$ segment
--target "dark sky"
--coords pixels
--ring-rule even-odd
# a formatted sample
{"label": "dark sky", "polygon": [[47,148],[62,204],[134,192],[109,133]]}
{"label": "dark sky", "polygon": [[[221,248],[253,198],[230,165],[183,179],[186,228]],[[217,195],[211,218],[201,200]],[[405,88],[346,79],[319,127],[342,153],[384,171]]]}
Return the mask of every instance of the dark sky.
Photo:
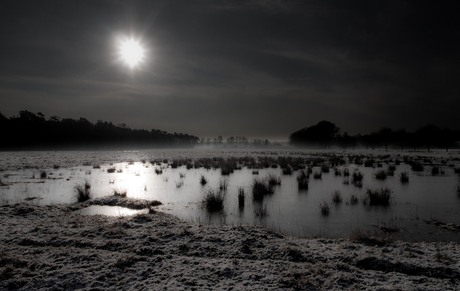
{"label": "dark sky", "polygon": [[[0,7],[0,111],[8,117],[23,109],[64,117],[84,117],[94,122],[99,119],[126,124],[130,127],[185,132],[205,137],[238,135],[287,139],[289,133],[324,119],[332,121],[349,133],[366,133],[387,126],[412,130],[428,123],[458,129],[460,125],[460,15],[454,1],[331,1],[231,0],[197,1],[190,0],[138,1],[83,1],[42,1],[2,0]],[[146,62],[139,69],[131,70],[117,61],[116,39],[122,35],[131,35],[140,38],[148,51]]]}

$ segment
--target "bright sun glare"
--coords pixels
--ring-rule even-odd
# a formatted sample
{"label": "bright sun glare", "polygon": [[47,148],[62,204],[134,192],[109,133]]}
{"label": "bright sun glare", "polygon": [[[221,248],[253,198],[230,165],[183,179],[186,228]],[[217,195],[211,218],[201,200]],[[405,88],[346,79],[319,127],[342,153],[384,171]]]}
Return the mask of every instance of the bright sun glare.
{"label": "bright sun glare", "polygon": [[145,51],[140,42],[134,39],[130,38],[124,40],[120,42],[119,51],[120,57],[122,61],[132,69],[136,67],[141,64],[144,60],[145,55]]}

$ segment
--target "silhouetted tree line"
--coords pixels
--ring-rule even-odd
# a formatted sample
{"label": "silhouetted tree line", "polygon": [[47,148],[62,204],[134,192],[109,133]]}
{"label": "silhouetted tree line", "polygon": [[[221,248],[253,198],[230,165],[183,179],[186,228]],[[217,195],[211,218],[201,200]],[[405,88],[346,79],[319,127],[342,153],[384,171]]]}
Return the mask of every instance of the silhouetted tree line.
{"label": "silhouetted tree line", "polygon": [[411,149],[424,148],[428,150],[435,148],[442,148],[447,150],[454,147],[458,149],[460,140],[460,130],[442,129],[433,125],[426,125],[413,132],[409,132],[403,129],[399,130],[394,130],[390,128],[383,128],[378,131],[364,135],[359,134],[355,135],[350,135],[346,132],[342,134],[339,128],[334,123],[327,121],[320,121],[318,124],[304,128],[291,134],[290,137],[290,143],[299,146],[305,146],[322,147],[339,146],[345,148],[352,148],[358,146],[363,146],[367,148],[399,148],[403,150],[408,148]]}
{"label": "silhouetted tree line", "polygon": [[96,146],[105,147],[154,147],[177,146],[189,146],[197,143],[198,137],[186,134],[178,133],[170,133],[159,130],[146,130],[130,129],[123,124],[118,126],[106,121],[98,121],[94,124],[84,118],[81,118],[76,120],[67,118],[61,119],[54,116],[48,119],[41,113],[33,113],[25,110],[19,112],[19,115],[7,118],[0,112],[0,126],[1,134],[0,149],[33,149],[66,148],[92,147]]}

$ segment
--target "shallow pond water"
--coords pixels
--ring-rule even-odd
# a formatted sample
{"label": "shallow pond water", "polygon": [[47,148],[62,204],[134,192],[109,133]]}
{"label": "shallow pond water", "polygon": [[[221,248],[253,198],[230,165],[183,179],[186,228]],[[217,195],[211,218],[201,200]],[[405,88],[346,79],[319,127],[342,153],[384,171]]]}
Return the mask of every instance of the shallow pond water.
{"label": "shallow pond water", "polygon": [[[301,236],[327,236],[334,237],[347,236],[356,231],[361,231],[381,233],[390,231],[395,237],[407,240],[460,240],[459,232],[447,230],[426,221],[442,221],[448,223],[460,224],[460,199],[455,191],[460,178],[454,172],[453,167],[441,165],[444,175],[431,176],[431,166],[427,166],[423,172],[413,172],[409,165],[403,163],[396,167],[394,174],[383,181],[377,180],[375,176],[378,171],[387,169],[389,165],[384,163],[381,167],[365,167],[361,165],[348,164],[337,167],[341,170],[348,168],[351,173],[358,169],[364,176],[362,189],[343,182],[351,178],[335,175],[333,169],[328,173],[323,173],[321,179],[309,178],[309,189],[305,191],[297,189],[297,171],[290,175],[283,175],[280,167],[259,169],[258,174],[254,174],[252,169],[244,167],[227,176],[222,176],[220,169],[188,169],[184,166],[174,168],[165,163],[153,165],[147,161],[143,163],[133,157],[136,162],[129,162],[98,164],[101,159],[92,164],[97,166],[71,166],[77,163],[70,158],[69,167],[44,168],[12,167],[2,172],[1,180],[4,186],[0,186],[0,203],[11,204],[25,201],[42,205],[76,202],[75,187],[88,181],[93,198],[111,195],[115,192],[126,193],[127,197],[161,201],[164,204],[157,209],[195,223],[206,224],[210,223],[236,225],[244,224],[261,225],[289,234]],[[263,178],[269,175],[275,175],[281,177],[281,185],[275,187],[275,193],[264,198],[262,202],[253,202],[251,188],[254,178]],[[203,207],[203,200],[208,190],[218,188],[221,179],[227,179],[228,188],[224,197],[224,207],[222,212],[210,213]],[[389,206],[371,206],[366,202],[366,189],[380,189],[387,186],[392,192]],[[120,209],[94,207],[84,210],[89,214],[124,215]],[[245,193],[245,205],[241,208],[238,203],[238,189],[242,187]],[[330,205],[330,214],[326,216],[321,215],[320,204],[326,202]],[[337,204],[333,203],[332,196],[335,191],[340,191],[343,201]],[[405,184],[401,183],[399,177],[401,172],[409,172],[409,183]],[[352,206],[349,202],[351,193],[359,198],[358,204]],[[200,184],[200,176],[205,176],[208,182],[205,186]],[[66,159],[55,152],[58,160],[62,161]],[[320,167],[314,167],[312,172],[320,172]],[[186,156],[186,152],[180,152],[180,156]],[[163,169],[161,174],[156,173],[159,169]],[[43,171],[47,176],[41,178]],[[205,157],[207,153],[199,153]],[[197,155],[192,152],[190,156]]]}
{"label": "shallow pond water", "polygon": [[93,205],[88,207],[87,207],[80,210],[78,211],[83,215],[96,215],[117,216],[129,216],[146,213],[149,211],[147,210],[135,210],[124,207],[116,206],[107,206]]}

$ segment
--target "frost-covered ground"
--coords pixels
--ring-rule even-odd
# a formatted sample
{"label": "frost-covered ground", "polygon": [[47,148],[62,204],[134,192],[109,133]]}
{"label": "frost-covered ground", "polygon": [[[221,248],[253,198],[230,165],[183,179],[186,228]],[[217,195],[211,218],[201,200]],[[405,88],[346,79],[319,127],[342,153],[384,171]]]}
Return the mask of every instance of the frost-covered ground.
{"label": "frost-covered ground", "polygon": [[40,206],[24,203],[0,207],[0,289],[108,289],[201,289],[283,289],[340,290],[344,289],[407,290],[457,290],[460,283],[460,247],[458,243],[411,243],[385,240],[357,235],[352,239],[306,239],[284,236],[262,228],[245,226],[202,226],[185,222],[167,214],[156,212],[127,217],[81,216],[79,209],[90,204],[106,204],[141,208],[141,203],[113,197],[105,200],[92,201],[81,204]]}

